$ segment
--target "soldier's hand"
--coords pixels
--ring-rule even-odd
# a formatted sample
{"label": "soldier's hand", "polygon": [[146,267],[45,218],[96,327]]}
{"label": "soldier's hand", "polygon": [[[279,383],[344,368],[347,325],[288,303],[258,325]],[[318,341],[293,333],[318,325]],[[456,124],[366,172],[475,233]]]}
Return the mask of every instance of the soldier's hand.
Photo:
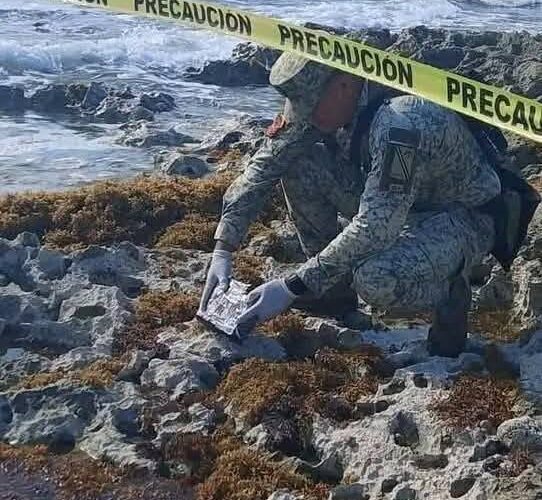
{"label": "soldier's hand", "polygon": [[248,295],[248,309],[242,314],[238,320],[238,329],[244,333],[247,333],[259,323],[266,321],[280,314],[288,309],[297,296],[290,291],[287,286],[284,279],[276,279],[259,286]]}
{"label": "soldier's hand", "polygon": [[205,311],[210,298],[213,292],[217,286],[222,287],[225,293],[229,287],[232,274],[232,263],[233,259],[232,252],[221,249],[215,249],[208,272],[206,282],[200,303],[200,310]]}

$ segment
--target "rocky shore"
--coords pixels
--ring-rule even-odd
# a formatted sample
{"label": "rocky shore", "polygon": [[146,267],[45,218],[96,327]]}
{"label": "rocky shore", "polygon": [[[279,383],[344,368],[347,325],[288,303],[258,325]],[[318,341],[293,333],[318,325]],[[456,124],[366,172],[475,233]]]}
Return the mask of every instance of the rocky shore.
{"label": "rocky shore", "polygon": [[[489,258],[476,271],[475,304],[468,350],[457,359],[430,357],[424,345],[428,325],[424,317],[396,318],[377,312],[374,329],[352,330],[317,312],[294,311],[266,324],[240,345],[209,331],[193,319],[204,280],[224,191],[262,141],[266,120],[244,118],[200,142],[160,123],[160,116],[176,105],[167,94],[140,94],[95,83],[48,86],[30,95],[23,88],[0,86],[0,108],[2,113],[63,113],[87,123],[105,122],[118,127],[117,140],[130,147],[150,148],[156,154],[156,173],[130,180],[101,182],[71,191],[15,194],[0,200],[0,498],[53,499],[350,500],[369,499],[402,500],[460,498],[468,500],[540,499],[542,490],[542,208],[535,214],[526,245],[508,275]],[[542,86],[541,36],[518,34],[444,32],[420,27],[396,34],[373,30],[356,35],[375,44],[541,100]],[[236,260],[236,278],[254,285],[292,270],[303,258],[279,190],[250,233]],[[210,62],[200,73],[190,70],[190,78],[216,85],[262,85],[276,53],[242,44],[230,60]],[[520,171],[542,192],[542,147],[511,136],[507,166]]]}

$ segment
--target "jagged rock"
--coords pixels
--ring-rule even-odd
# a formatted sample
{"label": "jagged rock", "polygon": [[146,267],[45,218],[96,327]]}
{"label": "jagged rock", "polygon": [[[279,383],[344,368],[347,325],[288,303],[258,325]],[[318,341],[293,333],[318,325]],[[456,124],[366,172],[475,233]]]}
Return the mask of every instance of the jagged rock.
{"label": "jagged rock", "polygon": [[346,485],[341,485],[337,486],[331,490],[328,500],[369,500],[370,496],[367,492],[366,486],[358,483]]}
{"label": "jagged rock", "polygon": [[2,437],[11,444],[31,444],[40,443],[47,444],[61,436],[65,437],[69,436],[76,441],[83,435],[85,429],[96,413],[98,395],[94,391],[89,389],[67,385],[56,385],[38,389],[22,390],[7,396],[13,417]]}
{"label": "jagged rock", "polygon": [[69,106],[76,107],[80,106],[86,95],[88,90],[91,85],[98,85],[93,82],[89,85],[82,83],[77,83],[69,84],[66,91],[67,100]]}
{"label": "jagged rock", "polygon": [[258,149],[264,138],[265,129],[273,122],[271,120],[263,118],[254,118],[247,115],[243,115],[220,125],[219,129],[211,132],[205,137],[204,137],[200,146],[195,152],[200,153],[224,153],[230,150],[235,149],[244,154],[252,154]]}
{"label": "jagged rock", "polygon": [[94,347],[77,347],[64,354],[59,356],[52,361],[50,366],[52,371],[60,370],[65,372],[81,369],[98,360],[106,357],[106,354],[99,349]]}
{"label": "jagged rock", "polygon": [[95,118],[109,124],[121,123],[125,123],[129,121],[135,121],[139,120],[152,121],[154,120],[154,114],[149,110],[141,106],[136,106],[133,102],[127,101],[115,96],[108,96],[99,105],[94,114]]}
{"label": "jagged rock", "polygon": [[155,167],[163,174],[171,176],[184,176],[190,178],[201,178],[209,172],[209,164],[200,158],[175,151],[173,152],[165,152],[156,156],[155,161]]}
{"label": "jagged rock", "polygon": [[197,142],[195,139],[178,131],[173,127],[166,130],[161,130],[143,121],[144,122],[128,123],[121,127],[124,132],[122,136],[117,140],[118,143],[129,146],[145,148],[157,146],[176,147],[180,146],[186,143],[193,143]]}
{"label": "jagged rock", "polygon": [[90,288],[84,289],[62,302],[59,313],[59,324],[69,322],[80,322],[87,326],[87,330],[95,347],[100,346],[108,348],[112,345],[114,333],[123,328],[131,318],[131,305],[130,301],[119,288],[100,285],[94,285]]}
{"label": "jagged rock", "polygon": [[129,382],[138,382],[141,375],[148,366],[151,359],[151,354],[149,351],[135,350],[131,354],[130,359],[118,374],[118,379]]}
{"label": "jagged rock", "polygon": [[88,276],[93,283],[105,285],[117,285],[118,276],[123,275],[130,275],[144,270],[146,266],[143,252],[136,246],[129,242],[124,242],[112,248],[107,248],[93,245],[84,250],[73,255],[73,264],[71,270],[73,274],[82,274]]}
{"label": "jagged rock", "polygon": [[0,111],[11,112],[20,112],[24,110],[25,106],[25,99],[24,90],[19,87],[0,85]]}
{"label": "jagged rock", "polygon": [[82,100],[80,105],[82,109],[87,110],[93,110],[99,107],[103,100],[107,97],[108,93],[107,89],[103,84],[95,82],[91,82]]}
{"label": "jagged rock", "polygon": [[53,349],[62,351],[69,350],[79,347],[91,345],[92,333],[92,329],[86,325],[82,324],[76,319],[68,322],[59,322],[47,320],[37,320],[31,323],[21,324],[19,328],[19,341],[31,346],[47,347]]}
{"label": "jagged rock", "polygon": [[133,297],[139,294],[144,283],[142,279],[132,276],[146,269],[145,254],[136,246],[129,242],[125,242],[111,248],[92,246],[83,251],[72,255],[73,262],[70,271],[73,276],[86,278],[92,283],[108,286],[118,286],[126,296]]}
{"label": "jagged rock", "polygon": [[210,61],[206,63],[202,69],[193,68],[188,68],[184,76],[187,80],[208,84],[223,86],[268,85],[270,68],[280,54],[278,51],[261,47],[252,43],[244,43],[237,46],[234,50],[230,60],[222,61]]}
{"label": "jagged rock", "polygon": [[172,359],[166,360],[154,359],[150,362],[148,368],[141,374],[141,385],[144,387],[152,387],[163,388],[172,392],[172,399],[188,393],[196,391],[209,390],[216,386],[219,380],[219,375],[214,366],[196,355],[192,355],[179,359]]}
{"label": "jagged rock", "polygon": [[274,339],[260,335],[251,335],[240,344],[229,340],[226,336],[217,334],[204,328],[196,321],[185,324],[184,331],[180,331],[174,328],[165,331],[157,337],[159,342],[170,347],[170,360],[180,360],[195,355],[204,359],[221,371],[226,369],[236,362],[248,358],[255,357],[270,361],[279,361],[286,358],[286,354],[281,344]]}
{"label": "jagged rock", "polygon": [[0,315],[5,322],[6,327],[17,327],[21,324],[29,324],[35,321],[44,320],[48,318],[47,306],[43,299],[30,292],[25,292],[13,283],[1,289],[0,302]]}
{"label": "jagged rock", "polygon": [[219,422],[219,416],[216,410],[208,408],[200,403],[195,403],[188,408],[188,416],[179,412],[169,413],[161,416],[159,422],[155,425],[156,434],[156,438],[154,442],[160,445],[167,443],[173,437],[179,434],[199,434],[208,435],[213,432]]}
{"label": "jagged rock", "polygon": [[35,110],[40,112],[55,113],[63,112],[67,111],[68,100],[67,95],[67,89],[66,85],[60,84],[52,84],[36,90],[33,95],[31,95],[29,99],[30,107]]}
{"label": "jagged rock", "polygon": [[62,253],[44,248],[41,248],[38,256],[38,268],[45,274],[45,278],[51,280],[63,278],[66,273],[69,261]]}
{"label": "jagged rock", "polygon": [[161,92],[154,92],[149,94],[142,94],[140,97],[139,104],[143,107],[153,112],[159,112],[157,113],[172,111],[176,106],[174,97],[168,94]]}
{"label": "jagged rock", "polygon": [[23,245],[16,239],[12,242],[6,239],[0,238],[0,273],[16,283],[23,281],[25,277],[21,276],[21,271],[24,264],[28,257],[28,252],[24,245]]}
{"label": "jagged rock", "polygon": [[400,368],[396,372],[397,377],[408,377],[414,373],[422,373],[431,378],[431,384],[436,386],[441,385],[465,372],[480,373],[485,369],[485,362],[482,356],[468,352],[462,354],[457,358],[429,357],[424,361]]}
{"label": "jagged rock", "polygon": [[140,414],[144,401],[139,397],[132,395],[106,406],[88,428],[83,439],[78,447],[95,459],[109,461],[120,467],[131,467],[137,469],[154,470],[155,466],[154,462],[140,454],[138,447],[129,440],[139,434],[140,422],[139,423]]}
{"label": "jagged rock", "polygon": [[26,376],[48,370],[51,364],[49,359],[39,354],[27,351],[23,349],[8,349],[6,353],[0,357],[0,387],[6,388],[19,382],[19,380]]}
{"label": "jagged rock", "polygon": [[542,452],[542,421],[538,418],[523,416],[503,422],[497,429],[497,438],[503,442],[507,447],[513,450],[529,450],[533,452]]}

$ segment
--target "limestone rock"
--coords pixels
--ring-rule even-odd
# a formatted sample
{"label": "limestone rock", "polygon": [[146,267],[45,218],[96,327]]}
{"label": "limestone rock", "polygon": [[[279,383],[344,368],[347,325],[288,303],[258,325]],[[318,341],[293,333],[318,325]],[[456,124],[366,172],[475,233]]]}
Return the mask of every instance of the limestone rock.
{"label": "limestone rock", "polygon": [[131,354],[129,360],[118,375],[118,379],[121,380],[131,382],[138,382],[141,375],[148,366],[151,359],[151,355],[148,351],[134,350]]}
{"label": "limestone rock", "polygon": [[244,154],[252,154],[258,149],[264,138],[264,133],[266,129],[273,121],[263,118],[254,118],[247,115],[243,115],[222,124],[218,130],[213,131],[203,138],[201,145],[194,151],[197,153],[224,153],[233,149],[237,150]]}
{"label": "limestone rock", "polygon": [[168,147],[178,147],[184,144],[197,142],[195,139],[176,130],[174,127],[164,130],[149,124],[145,121],[129,123],[122,126],[123,134],[116,142],[128,146],[144,148],[148,148],[157,146]]}
{"label": "limestone rock", "polygon": [[84,289],[62,302],[59,313],[60,324],[68,322],[80,324],[86,328],[94,346],[101,346],[106,349],[111,349],[115,332],[123,328],[130,320],[132,316],[131,310],[132,308],[130,300],[117,287],[109,287],[102,285],[95,285],[88,289]]}
{"label": "limestone rock", "polygon": [[173,110],[176,106],[174,97],[170,95],[163,92],[152,92],[154,93],[147,94],[145,93],[140,96],[139,104],[143,107],[153,112],[159,113]]}
{"label": "limestone rock", "polygon": [[88,346],[90,347],[77,347],[72,349],[64,354],[57,357],[51,362],[51,371],[61,370],[66,372],[81,369],[98,360],[106,357],[106,353],[97,348]]}
{"label": "limestone rock", "polygon": [[107,96],[100,104],[97,108],[94,114],[95,118],[106,123],[114,124],[117,123],[125,123],[129,121],[139,120],[152,121],[154,120],[154,114],[149,110],[140,106],[135,105],[135,103],[113,96]]}
{"label": "limestone rock", "polygon": [[5,354],[0,357],[0,388],[5,388],[14,385],[26,376],[41,372],[49,369],[51,362],[49,359],[37,353],[34,353],[21,348],[17,349],[7,349]]}
{"label": "limestone rock", "polygon": [[253,357],[271,361],[285,360],[286,354],[280,343],[273,339],[260,335],[252,335],[248,337],[240,344],[232,341],[224,335],[219,335],[202,327],[195,319],[194,321],[186,324],[187,329],[181,332],[175,329],[166,330],[159,337],[160,342],[170,347],[170,360],[182,360],[191,356],[197,356],[221,370],[226,369],[236,362]]}
{"label": "limestone rock", "polygon": [[279,51],[260,47],[252,43],[245,43],[239,45],[234,49],[231,60],[221,61],[210,61],[206,63],[202,69],[188,68],[184,75],[188,80],[202,83],[222,86],[267,85],[269,77],[269,72],[272,65],[279,55]]}
{"label": "limestone rock", "polygon": [[84,324],[80,321],[75,319],[64,322],[59,322],[48,320],[37,320],[31,323],[23,324],[20,327],[21,334],[20,338],[26,345],[41,347],[48,347],[52,349],[63,351],[69,350],[80,347],[92,345],[92,327]]}
{"label": "limestone rock", "polygon": [[533,452],[542,452],[542,421],[538,418],[523,416],[503,422],[497,429],[497,438],[501,440],[506,446],[513,450],[529,450]]}
{"label": "limestone rock", "polygon": [[6,239],[0,238],[0,272],[11,281],[21,284],[21,281],[25,281],[22,275],[22,268],[29,255],[28,250],[16,239],[12,242]]}
{"label": "limestone rock", "polygon": [[25,292],[16,285],[12,284],[0,290],[0,316],[4,321],[5,327],[17,327],[21,324],[29,324],[35,321],[42,320],[47,320],[49,316],[46,302],[40,297],[31,292]]}
{"label": "limestone rock", "polygon": [[212,389],[219,382],[219,375],[214,366],[203,359],[194,355],[180,359],[172,359],[166,360],[154,359],[150,362],[148,368],[141,374],[141,383],[143,387],[154,387],[166,389],[172,393],[172,399],[191,392]]}
{"label": "limestone rock", "polygon": [[87,110],[94,110],[99,107],[103,100],[107,97],[108,93],[107,89],[102,83],[96,82],[91,82],[88,88],[85,93],[80,105],[82,109]]}
{"label": "limestone rock", "polygon": [[62,253],[44,248],[41,248],[38,257],[38,265],[40,269],[45,275],[46,279],[52,280],[56,279],[60,279],[64,277],[66,273],[68,265],[68,261]]}
{"label": "limestone rock", "polygon": [[197,156],[189,155],[175,151],[173,152],[163,152],[156,156],[155,161],[155,166],[163,174],[170,176],[182,176],[190,178],[201,178],[209,172],[209,164]]}
{"label": "limestone rock", "polygon": [[38,389],[22,390],[8,397],[9,404],[13,417],[2,437],[11,444],[34,444],[39,443],[48,444],[59,436],[65,436],[77,440],[83,435],[85,429],[96,413],[97,395],[93,390],[65,385],[56,385]]}
{"label": "limestone rock", "polygon": [[[139,436],[141,426],[140,417],[144,400],[129,391],[125,398],[111,402],[103,407],[103,408],[86,431],[84,437],[78,447],[95,459],[109,461],[120,467],[131,467],[138,469],[152,470],[156,467],[153,461],[141,455],[136,444],[130,440]],[[123,392],[121,387],[119,393]]]}
{"label": "limestone rock", "polygon": [[179,434],[198,434],[209,435],[216,427],[219,422],[219,416],[216,410],[208,408],[200,403],[195,403],[188,408],[188,416],[178,412],[168,413],[161,416],[159,422],[155,427],[156,433],[156,439],[153,441],[158,445],[166,444],[171,438]]}

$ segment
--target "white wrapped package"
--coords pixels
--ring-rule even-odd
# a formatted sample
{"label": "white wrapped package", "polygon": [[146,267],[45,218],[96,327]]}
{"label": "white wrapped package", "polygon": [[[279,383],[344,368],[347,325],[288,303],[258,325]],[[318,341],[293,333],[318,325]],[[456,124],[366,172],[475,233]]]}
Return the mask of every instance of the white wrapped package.
{"label": "white wrapped package", "polygon": [[197,315],[198,319],[219,332],[241,340],[241,335],[237,328],[237,323],[238,319],[247,307],[247,295],[250,285],[231,279],[229,288],[225,294],[220,287],[215,288],[210,298],[205,311],[199,311]]}

